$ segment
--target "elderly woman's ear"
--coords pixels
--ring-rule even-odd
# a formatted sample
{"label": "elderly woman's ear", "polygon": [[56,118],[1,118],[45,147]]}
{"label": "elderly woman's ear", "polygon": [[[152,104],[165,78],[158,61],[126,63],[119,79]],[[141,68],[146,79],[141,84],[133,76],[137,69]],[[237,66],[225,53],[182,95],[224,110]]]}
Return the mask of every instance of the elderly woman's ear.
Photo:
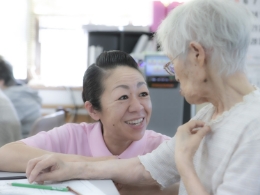
{"label": "elderly woman's ear", "polygon": [[201,67],[204,66],[206,55],[205,56],[205,51],[203,47],[200,43],[193,41],[191,42],[190,42],[189,46],[189,50],[192,56],[192,59],[195,60],[195,64],[201,66]]}
{"label": "elderly woman's ear", "polygon": [[97,121],[100,119],[99,114],[99,112],[93,108],[93,105],[88,101],[87,100],[84,104],[85,107],[88,112],[88,113],[91,117],[93,119]]}

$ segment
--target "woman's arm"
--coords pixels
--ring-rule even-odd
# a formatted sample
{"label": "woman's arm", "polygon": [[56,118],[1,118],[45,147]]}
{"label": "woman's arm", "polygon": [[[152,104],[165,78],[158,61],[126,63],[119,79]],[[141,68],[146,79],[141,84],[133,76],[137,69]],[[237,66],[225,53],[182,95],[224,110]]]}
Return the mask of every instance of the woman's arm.
{"label": "woman's arm", "polygon": [[60,181],[72,179],[111,179],[117,183],[120,183],[130,185],[140,185],[144,184],[148,185],[152,185],[156,184],[156,181],[152,179],[150,173],[146,171],[141,163],[137,157],[129,159],[110,160],[106,161],[88,162],[84,161],[78,162],[70,162],[62,160],[56,155],[49,154],[30,160],[28,163],[26,170],[27,177],[29,182]]}
{"label": "woman's arm", "polygon": [[0,170],[2,171],[19,172],[25,172],[28,161],[34,158],[39,157],[46,154],[54,154],[58,157],[64,161],[94,161],[112,159],[116,158],[112,156],[110,157],[102,157],[98,158],[88,157],[77,155],[66,154],[56,153],[51,152],[29,146],[24,143],[20,141],[16,141],[18,142],[13,142],[5,145],[0,148],[0,155],[1,159],[0,164]]}
{"label": "woman's arm", "polygon": [[60,181],[74,179],[112,179],[116,184],[119,190],[122,195],[134,194],[151,195],[177,195],[179,186],[178,183],[171,186],[162,190],[156,181],[152,179],[151,175],[145,170],[143,166],[140,162],[138,158],[114,160],[94,162],[65,162],[61,160],[55,155],[45,155],[38,158],[31,160],[28,164],[26,172],[29,182],[34,182],[42,183],[45,181]]}
{"label": "woman's arm", "polygon": [[178,170],[187,192],[190,195],[209,195],[205,188],[202,184],[198,177],[193,164],[193,157],[198,148],[200,143],[203,138],[211,129],[203,123],[205,122],[191,120],[187,123],[179,127],[175,136],[175,159],[176,165]]}

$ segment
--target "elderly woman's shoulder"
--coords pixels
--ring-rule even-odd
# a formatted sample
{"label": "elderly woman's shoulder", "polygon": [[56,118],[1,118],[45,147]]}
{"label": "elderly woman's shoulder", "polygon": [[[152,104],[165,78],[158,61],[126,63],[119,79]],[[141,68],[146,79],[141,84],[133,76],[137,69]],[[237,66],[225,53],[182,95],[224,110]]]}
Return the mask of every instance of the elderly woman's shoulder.
{"label": "elderly woman's shoulder", "polygon": [[258,115],[259,117],[260,113],[259,111],[260,107],[260,90],[258,87],[256,90],[249,94],[245,96],[244,97],[243,101],[245,109],[249,112],[252,112],[252,115],[254,112],[254,115]]}
{"label": "elderly woman's shoulder", "polygon": [[255,144],[253,143],[257,142],[257,145],[260,146],[260,117],[252,119],[250,122],[249,121],[243,130],[244,131],[242,141],[241,139],[242,144],[243,142],[247,144]]}

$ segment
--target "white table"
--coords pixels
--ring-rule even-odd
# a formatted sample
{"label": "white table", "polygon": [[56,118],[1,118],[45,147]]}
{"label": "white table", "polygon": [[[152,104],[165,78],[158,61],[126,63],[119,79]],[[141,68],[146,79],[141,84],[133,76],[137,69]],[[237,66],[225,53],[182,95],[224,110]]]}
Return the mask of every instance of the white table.
{"label": "white table", "polygon": [[[103,192],[108,195],[119,195],[119,193],[116,188],[112,180],[88,180],[89,182],[98,188]],[[0,170],[0,180],[7,180],[8,178],[11,179],[25,179],[26,177],[25,173],[19,173],[5,172],[1,172]]]}

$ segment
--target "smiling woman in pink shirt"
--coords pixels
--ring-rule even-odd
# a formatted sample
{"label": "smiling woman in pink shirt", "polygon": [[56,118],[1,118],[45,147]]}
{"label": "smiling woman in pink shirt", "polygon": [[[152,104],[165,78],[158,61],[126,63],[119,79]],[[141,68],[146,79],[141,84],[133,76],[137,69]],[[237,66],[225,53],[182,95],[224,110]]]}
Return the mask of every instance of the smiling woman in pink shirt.
{"label": "smiling woman in pink shirt", "polygon": [[66,161],[90,161],[105,160],[113,158],[131,158],[151,152],[163,142],[170,139],[169,137],[146,129],[150,119],[152,107],[148,89],[145,80],[134,59],[126,53],[121,51],[111,51],[107,52],[103,52],[97,59],[95,64],[93,64],[86,70],[83,81],[83,90],[82,95],[85,107],[91,117],[98,122],[90,124],[86,123],[75,124],[69,123],[46,132],[41,132],[31,137],[16,142],[10,143],[0,148],[0,154],[1,158],[0,165],[0,170],[5,171],[25,171],[29,160],[47,154],[52,154]]}

